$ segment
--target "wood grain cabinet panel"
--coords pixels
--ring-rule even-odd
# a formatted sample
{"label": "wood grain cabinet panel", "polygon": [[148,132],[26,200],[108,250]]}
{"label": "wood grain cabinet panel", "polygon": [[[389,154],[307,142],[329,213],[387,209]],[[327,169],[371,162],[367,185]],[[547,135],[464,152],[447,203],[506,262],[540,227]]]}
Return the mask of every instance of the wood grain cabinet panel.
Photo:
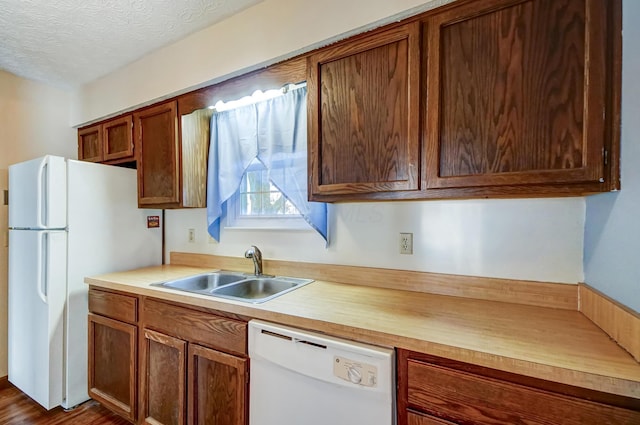
{"label": "wood grain cabinet panel", "polygon": [[102,126],[99,124],[83,128],[78,130],[78,159],[80,160],[92,162],[102,162],[104,158],[103,155],[103,141]]}
{"label": "wood grain cabinet panel", "polygon": [[[398,387],[399,425],[452,424],[471,424],[484,425],[509,424],[548,425],[552,424],[575,425],[627,424],[640,424],[640,413],[637,400],[615,397],[603,393],[591,392],[586,393],[575,388],[552,383],[425,355],[398,350]],[[580,396],[570,395],[579,392]]]}
{"label": "wood grain cabinet panel", "polygon": [[144,331],[141,388],[142,423],[152,425],[182,425],[186,423],[186,365],[187,343],[186,341],[146,329]]}
{"label": "wood grain cabinet panel", "polygon": [[248,361],[246,357],[247,323],[218,316],[205,311],[196,310],[171,303],[144,298],[142,312],[145,340],[143,345],[141,385],[143,416],[148,424],[183,424],[246,425],[248,418]]}
{"label": "wood grain cabinet panel", "polygon": [[606,62],[608,9],[606,0],[494,0],[482,2],[471,2],[435,15],[426,21],[425,38],[429,53],[425,124],[427,138],[426,177],[428,188],[457,188],[557,184],[605,184],[605,152],[607,148],[605,126],[611,112],[607,108],[607,67]]}
{"label": "wood grain cabinet panel", "polygon": [[131,114],[129,114],[102,124],[103,142],[103,151],[104,161],[109,161],[127,159],[132,160],[134,156],[133,131],[133,119]]}
{"label": "wood grain cabinet panel", "polygon": [[90,288],[88,295],[88,300],[89,310],[93,313],[133,324],[137,323],[137,309],[138,301],[137,297]]}
{"label": "wood grain cabinet panel", "polygon": [[89,318],[89,346],[88,351],[89,375],[88,380],[89,396],[98,401],[111,410],[132,421],[136,421],[137,381],[137,326],[128,324],[90,313]]}
{"label": "wood grain cabinet panel", "polygon": [[134,152],[132,115],[128,114],[86,127],[78,129],[78,159],[86,161],[113,164],[118,164],[131,163],[135,161]]}
{"label": "wood grain cabinet panel", "polygon": [[169,208],[178,207],[180,203],[180,180],[179,143],[177,118],[177,102],[173,100],[133,113],[135,139],[138,163],[138,202],[140,206],[159,206]]}
{"label": "wood grain cabinet panel", "polygon": [[192,343],[189,347],[189,362],[188,366],[189,380],[189,425],[246,425],[248,417],[247,413],[248,399],[247,389],[248,377],[248,360],[196,345]]}
{"label": "wood grain cabinet panel", "polygon": [[407,425],[457,425],[452,422],[447,421],[433,417],[428,415],[420,414],[413,412],[409,412],[407,415]]}
{"label": "wood grain cabinet panel", "polygon": [[373,35],[341,43],[312,55],[308,58],[308,126],[310,199],[315,200],[339,200],[341,194],[387,192],[419,189],[419,165],[420,145],[418,128],[419,110],[419,24],[414,22]]}
{"label": "wood grain cabinet panel", "polygon": [[187,308],[173,304],[152,299],[145,299],[144,308],[145,326],[203,345],[221,349],[228,352],[244,355],[247,351],[247,323],[240,321],[217,316],[204,312]]}

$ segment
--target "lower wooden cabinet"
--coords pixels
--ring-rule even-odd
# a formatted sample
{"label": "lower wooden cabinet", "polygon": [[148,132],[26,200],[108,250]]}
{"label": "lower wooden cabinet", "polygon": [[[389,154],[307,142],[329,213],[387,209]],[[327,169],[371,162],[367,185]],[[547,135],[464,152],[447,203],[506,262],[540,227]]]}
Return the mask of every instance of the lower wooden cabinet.
{"label": "lower wooden cabinet", "polygon": [[188,351],[189,355],[188,368],[188,423],[195,425],[243,425],[247,423],[247,411],[248,399],[247,395],[248,373],[248,359],[241,358],[194,344],[190,344]]}
{"label": "lower wooden cabinet", "polygon": [[186,424],[186,365],[187,343],[179,339],[146,329],[144,329],[142,370],[141,377],[141,397],[142,423],[151,425],[164,424]]}
{"label": "lower wooden cabinet", "polygon": [[152,425],[208,424],[217,425],[246,425],[247,385],[247,360],[147,329],[144,334],[141,382],[141,399],[142,423]]}
{"label": "lower wooden cabinet", "polygon": [[490,425],[501,424],[545,424],[587,425],[616,424],[640,424],[640,413],[636,401],[516,375],[417,353],[398,350],[398,392],[399,425],[464,424]]}
{"label": "lower wooden cabinet", "polygon": [[89,395],[106,407],[135,423],[157,425],[205,424],[210,425],[248,425],[248,386],[247,323],[245,319],[234,316],[230,318],[207,309],[195,308],[121,292],[93,288],[89,289]]}
{"label": "lower wooden cabinet", "polygon": [[136,398],[137,378],[136,374],[137,344],[137,327],[132,325],[95,314],[89,314],[89,359],[88,390],[90,397],[98,401],[111,410],[132,421],[136,420]]}

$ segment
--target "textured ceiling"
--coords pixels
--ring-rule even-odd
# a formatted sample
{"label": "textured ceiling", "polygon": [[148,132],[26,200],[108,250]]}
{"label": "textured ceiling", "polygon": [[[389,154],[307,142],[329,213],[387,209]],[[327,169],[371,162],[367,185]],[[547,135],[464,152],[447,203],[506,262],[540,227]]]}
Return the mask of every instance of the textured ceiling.
{"label": "textured ceiling", "polygon": [[63,88],[73,88],[96,79],[130,63],[150,52],[228,17],[263,0],[0,0],[0,68],[22,77],[39,81]]}

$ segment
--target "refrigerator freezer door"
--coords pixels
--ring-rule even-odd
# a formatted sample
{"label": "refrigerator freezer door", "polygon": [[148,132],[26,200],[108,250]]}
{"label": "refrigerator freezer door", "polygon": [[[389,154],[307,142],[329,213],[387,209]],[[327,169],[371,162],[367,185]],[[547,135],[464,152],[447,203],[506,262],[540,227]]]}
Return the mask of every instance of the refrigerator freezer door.
{"label": "refrigerator freezer door", "polygon": [[67,213],[66,209],[67,199],[66,163],[64,158],[52,156],[47,156],[9,166],[9,227],[27,229],[62,229],[67,227]]}
{"label": "refrigerator freezer door", "polygon": [[9,250],[8,338],[10,342],[8,355],[9,381],[45,408],[50,409],[61,404],[63,395],[63,353],[64,307],[66,287],[66,231],[9,230]]}

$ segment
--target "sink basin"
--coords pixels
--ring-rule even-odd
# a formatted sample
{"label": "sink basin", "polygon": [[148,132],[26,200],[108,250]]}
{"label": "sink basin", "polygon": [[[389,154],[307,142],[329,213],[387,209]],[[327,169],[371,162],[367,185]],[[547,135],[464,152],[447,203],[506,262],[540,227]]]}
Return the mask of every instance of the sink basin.
{"label": "sink basin", "polygon": [[209,292],[214,289],[221,286],[247,279],[247,276],[239,273],[217,272],[211,272],[207,273],[160,283],[155,283],[151,285],[170,288],[193,292]]}
{"label": "sink basin", "polygon": [[152,284],[152,286],[156,286],[212,296],[254,303],[262,303],[307,284],[314,280],[288,277],[257,276],[231,272],[210,272],[199,275]]}
{"label": "sink basin", "polygon": [[222,297],[255,303],[261,303],[311,282],[313,280],[279,277],[274,278],[252,278],[241,281],[215,289],[212,294]]}

